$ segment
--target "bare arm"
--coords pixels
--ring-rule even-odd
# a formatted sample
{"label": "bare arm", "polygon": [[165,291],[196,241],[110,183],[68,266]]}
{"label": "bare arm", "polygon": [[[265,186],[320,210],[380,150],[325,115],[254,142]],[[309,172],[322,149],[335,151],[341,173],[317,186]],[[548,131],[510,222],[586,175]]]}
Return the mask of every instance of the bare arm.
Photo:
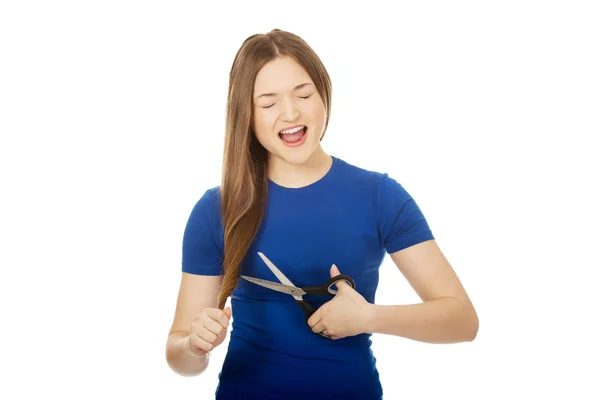
{"label": "bare arm", "polygon": [[222,276],[205,276],[190,274],[183,272],[181,281],[173,323],[168,336],[166,348],[166,360],[171,369],[182,376],[193,376],[201,373],[208,367],[209,356],[206,352],[198,349],[192,349],[189,342],[190,328],[195,317],[205,309],[217,307],[217,298]]}
{"label": "bare arm", "polygon": [[374,305],[374,319],[369,331],[400,336],[419,341],[433,343],[450,343],[472,341],[477,335],[479,324],[476,312],[466,292],[454,271],[434,240],[429,240],[391,254],[393,261],[422,300],[421,304],[389,306],[379,305]]}

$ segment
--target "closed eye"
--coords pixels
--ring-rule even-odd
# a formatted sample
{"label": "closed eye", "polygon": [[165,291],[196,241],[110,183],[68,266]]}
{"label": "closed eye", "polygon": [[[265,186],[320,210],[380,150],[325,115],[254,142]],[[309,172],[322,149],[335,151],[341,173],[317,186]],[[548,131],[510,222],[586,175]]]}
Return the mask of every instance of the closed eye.
{"label": "closed eye", "polygon": [[[298,96],[302,99],[307,99],[313,95],[311,94],[312,95],[304,96]],[[270,108],[277,103],[272,103],[271,105],[260,107],[263,108]]]}

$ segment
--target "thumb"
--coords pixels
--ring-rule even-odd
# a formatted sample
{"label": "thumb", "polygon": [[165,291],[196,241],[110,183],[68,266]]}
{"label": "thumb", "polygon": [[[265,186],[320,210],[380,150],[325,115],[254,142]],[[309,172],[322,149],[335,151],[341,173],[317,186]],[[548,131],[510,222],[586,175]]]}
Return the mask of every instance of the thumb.
{"label": "thumb", "polygon": [[340,275],[340,271],[339,270],[335,264],[332,264],[332,267],[330,269],[330,274],[331,278],[336,277],[334,276]]}
{"label": "thumb", "polygon": [[[344,280],[340,280],[335,284],[339,291],[351,286]],[[335,264],[333,264],[330,270],[330,274],[332,278],[341,274],[338,268]]]}
{"label": "thumb", "polygon": [[231,307],[227,307],[223,310],[224,312],[228,318],[229,319],[231,319],[232,311]]}

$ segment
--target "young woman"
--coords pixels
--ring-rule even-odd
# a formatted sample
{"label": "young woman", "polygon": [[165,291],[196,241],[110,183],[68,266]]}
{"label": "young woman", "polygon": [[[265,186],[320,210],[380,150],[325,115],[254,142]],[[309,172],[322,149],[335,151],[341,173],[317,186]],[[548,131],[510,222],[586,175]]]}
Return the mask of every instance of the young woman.
{"label": "young woman", "polygon": [[[291,33],[275,29],[267,34],[252,35],[243,43],[236,56],[230,73],[223,168],[221,186],[208,189],[192,209],[183,237],[182,278],[173,324],[168,337],[166,355],[169,366],[180,375],[197,375],[206,369],[210,352],[222,343],[232,320],[231,335],[216,393],[216,399],[301,399],[348,398],[366,400],[383,398],[370,338],[372,333],[383,333],[431,343],[454,343],[474,340],[478,330],[478,318],[465,289],[437,245],[427,222],[415,201],[403,187],[388,174],[365,170],[326,153],[321,145],[330,118],[331,86],[329,75],[318,56],[304,40]],[[351,276],[356,286],[340,280],[335,297],[319,296],[305,299],[317,310],[308,320],[292,296],[240,279],[241,275],[278,282],[259,252],[267,256],[296,287],[319,285],[340,274]],[[383,306],[374,304],[379,267],[387,253],[424,302],[413,305]],[[224,306],[231,295],[231,308]]]}

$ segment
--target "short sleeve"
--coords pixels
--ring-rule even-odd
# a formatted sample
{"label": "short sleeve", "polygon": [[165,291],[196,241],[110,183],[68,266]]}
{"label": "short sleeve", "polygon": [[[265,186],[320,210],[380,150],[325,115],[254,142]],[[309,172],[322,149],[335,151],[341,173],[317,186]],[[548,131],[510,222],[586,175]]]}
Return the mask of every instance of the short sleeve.
{"label": "short sleeve", "polygon": [[182,271],[188,273],[199,275],[221,275],[223,271],[222,265],[223,259],[223,239],[220,212],[219,187],[207,190],[194,206],[189,217],[184,231],[182,249]]}
{"label": "short sleeve", "polygon": [[385,173],[380,176],[378,188],[378,225],[380,234],[385,248],[388,254],[390,254],[422,242],[433,239],[434,237],[427,221],[416,202],[403,186]]}

